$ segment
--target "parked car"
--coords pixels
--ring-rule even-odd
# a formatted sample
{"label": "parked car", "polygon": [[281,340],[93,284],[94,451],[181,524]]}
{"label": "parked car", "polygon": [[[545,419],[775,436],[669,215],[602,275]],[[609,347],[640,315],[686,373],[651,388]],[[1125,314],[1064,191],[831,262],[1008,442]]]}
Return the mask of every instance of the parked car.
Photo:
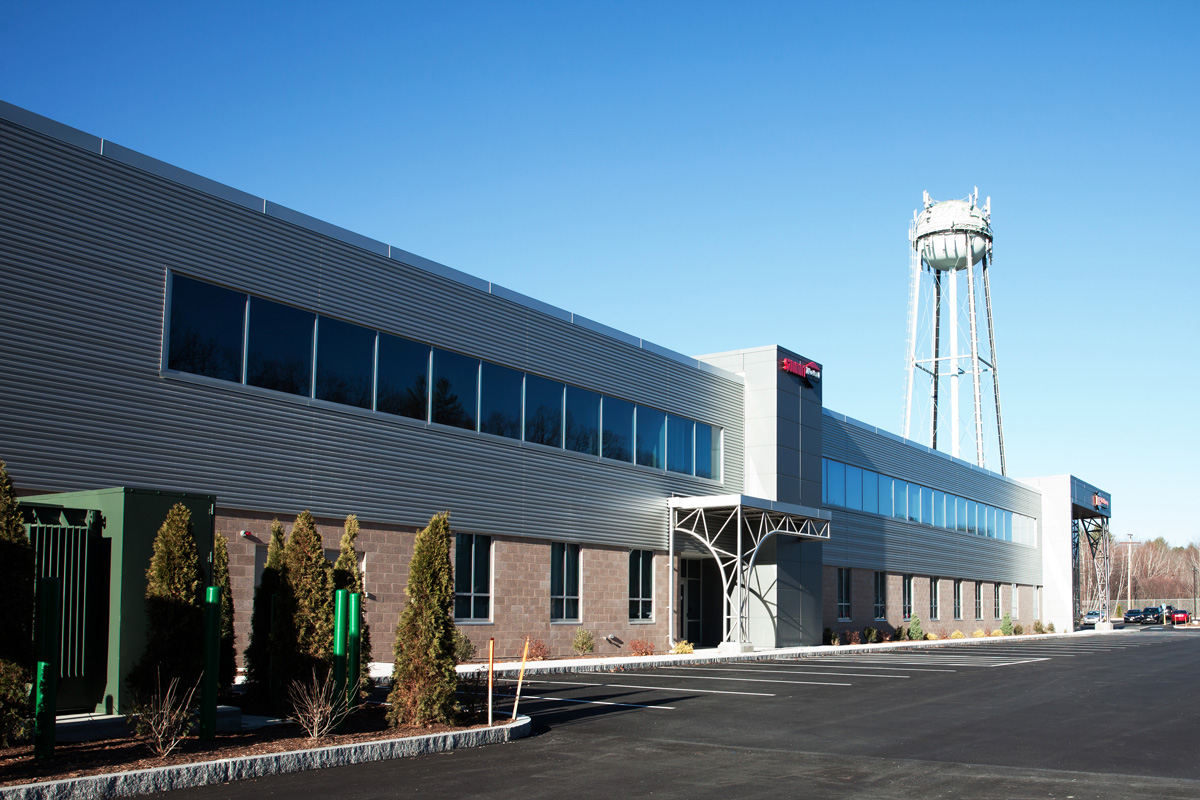
{"label": "parked car", "polygon": [[1123,621],[1127,624],[1132,624],[1141,623],[1144,615],[1142,609],[1130,609],[1124,613]]}
{"label": "parked car", "polygon": [[1187,624],[1190,620],[1190,615],[1187,609],[1175,609],[1172,613],[1172,617],[1174,624]]}
{"label": "parked car", "polygon": [[1083,618],[1082,623],[1084,625],[1095,625],[1101,621],[1101,613],[1097,610],[1092,610],[1087,612]]}
{"label": "parked car", "polygon": [[1142,624],[1162,624],[1164,620],[1164,611],[1163,607],[1156,606],[1154,607],[1146,607],[1143,612]]}

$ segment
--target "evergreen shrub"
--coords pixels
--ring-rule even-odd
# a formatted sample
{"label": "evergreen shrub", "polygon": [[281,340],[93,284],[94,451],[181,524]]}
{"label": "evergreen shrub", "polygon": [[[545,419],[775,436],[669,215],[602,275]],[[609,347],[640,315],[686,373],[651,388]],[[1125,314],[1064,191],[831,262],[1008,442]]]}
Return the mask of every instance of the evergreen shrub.
{"label": "evergreen shrub", "polygon": [[146,573],[145,611],[147,620],[146,643],[142,656],[130,672],[128,683],[134,694],[147,700],[159,691],[159,674],[166,680],[178,679],[181,687],[196,686],[203,670],[203,622],[200,594],[203,580],[188,507],[177,502],[169,511],[154,540],[151,561]]}
{"label": "evergreen shrub", "polygon": [[28,539],[14,489],[4,462],[0,461],[0,605],[4,610],[0,617],[0,747],[7,747],[26,739],[31,732],[32,713],[28,698],[33,659],[34,551]]}
{"label": "evergreen shrub", "polygon": [[[360,530],[356,515],[350,515],[345,520],[338,558],[333,567],[333,589],[360,594],[359,619],[360,636],[359,691],[360,697],[366,697],[372,687],[370,675],[370,667],[372,656],[371,633],[367,620],[367,599],[362,572],[355,547],[355,543]],[[456,635],[462,635],[456,627]],[[469,660],[470,656],[459,661]],[[472,657],[475,650],[472,645]]]}
{"label": "evergreen shrub", "polygon": [[395,665],[393,673],[388,718],[393,725],[414,724],[453,723],[456,716],[455,628],[452,617],[453,577],[450,555],[451,533],[448,521],[449,512],[441,512],[431,519],[429,525],[417,534],[406,589],[408,600],[398,622],[394,647]]}
{"label": "evergreen shrub", "polygon": [[592,632],[582,627],[576,629],[573,637],[572,646],[573,651],[578,655],[583,655],[594,652],[595,647],[595,640]]}
{"label": "evergreen shrub", "polygon": [[924,632],[919,617],[913,616],[910,621],[907,637],[909,640],[916,641],[920,641],[925,639]]}
{"label": "evergreen shrub", "polygon": [[[287,687],[296,681],[308,681],[315,669],[319,676],[328,670],[332,651],[333,626],[332,567],[325,555],[321,537],[312,515],[306,510],[296,517],[285,551],[287,591],[285,595],[284,612],[292,629],[289,652],[285,654],[284,682]],[[281,639],[280,644],[286,647],[290,642]]]}
{"label": "evergreen shrub", "polygon": [[218,693],[226,693],[231,691],[236,674],[236,659],[233,600],[229,570],[229,557],[227,539],[218,531],[214,537],[213,576],[212,585],[218,587],[220,594],[220,633],[218,683]]}
{"label": "evergreen shrub", "polygon": [[1006,612],[1003,616],[1001,624],[1002,635],[1008,636],[1013,634],[1013,624],[1009,613]]}
{"label": "evergreen shrub", "polygon": [[[286,540],[282,523],[276,518],[272,523],[266,562],[258,586],[255,590],[252,608],[248,646],[244,652],[249,690],[264,700],[268,698],[273,660],[276,671],[282,666],[278,650],[287,634],[280,618],[273,621],[272,607],[274,602],[278,611],[282,612],[284,604],[279,596],[285,584],[285,560]],[[280,627],[280,641],[273,640],[273,627]],[[271,705],[277,705],[282,698],[274,698]]]}

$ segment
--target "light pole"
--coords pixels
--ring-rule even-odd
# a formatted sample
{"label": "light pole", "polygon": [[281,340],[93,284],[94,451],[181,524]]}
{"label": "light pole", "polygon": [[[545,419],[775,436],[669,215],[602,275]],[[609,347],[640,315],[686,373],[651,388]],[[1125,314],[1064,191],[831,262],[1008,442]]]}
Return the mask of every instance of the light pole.
{"label": "light pole", "polygon": [[1131,588],[1132,582],[1131,578],[1132,568],[1132,533],[1129,533],[1127,543],[1127,599],[1126,610],[1129,611],[1132,607],[1131,594]]}

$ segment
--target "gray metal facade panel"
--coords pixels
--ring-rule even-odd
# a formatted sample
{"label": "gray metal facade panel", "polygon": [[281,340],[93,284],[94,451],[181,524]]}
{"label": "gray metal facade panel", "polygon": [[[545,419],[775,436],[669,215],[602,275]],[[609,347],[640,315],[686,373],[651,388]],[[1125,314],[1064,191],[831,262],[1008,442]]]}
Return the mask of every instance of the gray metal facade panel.
{"label": "gray metal facade panel", "polygon": [[868,429],[827,413],[823,417],[823,450],[826,457],[1029,516],[1041,517],[1041,496],[1035,489],[1010,479],[956,462],[944,455],[905,441],[899,437]]}
{"label": "gray metal facade panel", "polygon": [[[427,272],[6,123],[0,122],[0,219],[0,269],[10,313],[0,316],[0,419],[0,450],[20,486],[53,491],[137,484],[218,495],[221,506],[290,514],[307,507],[315,513],[415,524],[448,507],[458,526],[471,530],[657,548],[666,546],[666,496],[742,492],[742,385],[733,377],[699,369]],[[217,382],[159,375],[167,269],[249,292],[689,416],[725,428],[725,479],[722,484],[349,410]]]}
{"label": "gray metal facade panel", "polygon": [[904,522],[895,519],[834,508],[832,512],[831,537],[825,544],[824,556],[827,564],[900,573],[1029,585],[1042,585],[1042,554],[1040,549],[932,527]]}

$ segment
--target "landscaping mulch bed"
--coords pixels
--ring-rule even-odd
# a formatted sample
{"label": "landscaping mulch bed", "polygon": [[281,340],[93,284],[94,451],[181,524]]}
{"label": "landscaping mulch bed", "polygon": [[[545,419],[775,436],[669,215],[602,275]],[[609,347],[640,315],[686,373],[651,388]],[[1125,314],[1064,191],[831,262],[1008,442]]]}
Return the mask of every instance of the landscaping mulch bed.
{"label": "landscaping mulch bed", "polygon": [[288,723],[270,726],[253,731],[218,734],[214,740],[202,742],[193,736],[187,738],[165,758],[160,759],[141,741],[131,736],[56,745],[53,758],[34,760],[32,745],[0,750],[0,786],[7,786],[224,759],[399,738],[469,729],[476,726],[452,726],[446,725],[389,727],[386,720],[386,707],[376,705],[360,709],[346,721],[343,732],[326,736],[318,740],[309,739],[297,723]]}

